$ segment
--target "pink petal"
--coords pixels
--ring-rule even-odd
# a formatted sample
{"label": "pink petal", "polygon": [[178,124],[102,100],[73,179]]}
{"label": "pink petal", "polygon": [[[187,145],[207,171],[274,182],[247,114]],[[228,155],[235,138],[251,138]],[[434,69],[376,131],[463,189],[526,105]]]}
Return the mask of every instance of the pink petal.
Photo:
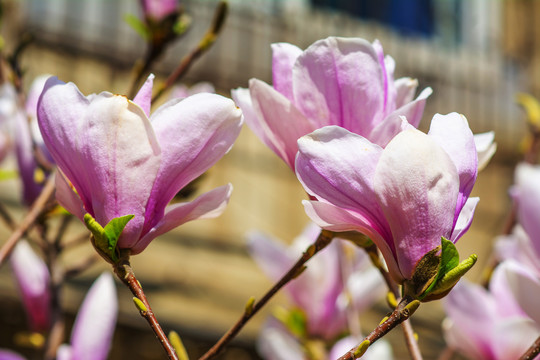
{"label": "pink petal", "polygon": [[403,77],[395,80],[394,85],[396,89],[396,108],[400,108],[413,100],[418,86],[418,81],[409,77]]}
{"label": "pink petal", "polygon": [[293,87],[292,83],[293,75],[293,67],[298,57],[302,54],[302,50],[296,46],[288,43],[275,43],[271,45],[272,51],[272,65],[273,85],[274,89],[286,97],[289,101],[293,101]]}
{"label": "pink petal", "polygon": [[497,149],[497,145],[494,141],[494,132],[493,131],[474,135],[474,139],[477,151],[478,157],[478,171],[482,170],[489,162],[493,156]]}
{"label": "pink petal", "polygon": [[[493,275],[498,283],[505,287],[496,294],[499,297],[503,297],[505,290],[511,296],[513,301],[519,306],[519,311],[516,312],[518,315],[524,313],[534,320],[540,327],[540,310],[538,306],[538,300],[540,297],[540,279],[534,269],[532,271],[521,264],[514,261],[505,261],[496,268]],[[503,306],[507,311],[508,306],[512,306],[512,302],[508,301]]]}
{"label": "pink petal", "polygon": [[68,183],[61,171],[57,171],[59,172],[55,175],[56,191],[56,198],[61,206],[62,206],[70,213],[78,217],[82,221],[84,221],[83,218],[86,213],[84,209],[83,204],[81,200],[73,190]]}
{"label": "pink petal", "polygon": [[115,327],[118,310],[118,303],[116,291],[112,275],[105,271],[94,283],[88,292],[81,306],[74,324],[71,337],[72,355],[72,359],[83,360],[105,360],[109,352]]}
{"label": "pink petal", "polygon": [[472,190],[477,176],[478,162],[476,148],[473,135],[464,116],[457,113],[452,113],[447,115],[436,114],[433,118],[428,135],[434,139],[448,154],[457,168],[459,179],[459,195],[456,206],[455,213],[454,224],[456,223],[460,212]]}
{"label": "pink petal", "polygon": [[26,240],[20,240],[14,249],[10,258],[10,262],[22,296],[22,298],[32,331],[41,332],[46,332],[49,330],[51,318],[50,289],[50,275],[47,266],[41,258],[37,256]]}
{"label": "pink petal", "polygon": [[384,257],[391,276],[398,282],[402,282],[403,278],[399,270],[395,257],[395,252],[392,241],[388,242],[384,239],[374,230],[372,225],[369,220],[364,217],[360,214],[350,211],[341,208],[321,201],[302,201],[306,212],[310,219],[323,228],[336,232],[356,230],[371,238],[377,245]]}
{"label": "pink petal", "polygon": [[232,191],[232,185],[228,184],[217,188],[201,195],[194,200],[190,202],[181,203],[168,206],[164,215],[159,222],[138,241],[132,248],[132,254],[137,254],[143,251],[154,238],[179,226],[189,221],[200,219],[213,218],[219,216],[225,209]]}
{"label": "pink petal", "polygon": [[37,164],[34,155],[33,143],[32,139],[27,115],[20,111],[14,115],[15,150],[18,168],[23,187],[23,201],[29,207],[39,195],[43,187],[35,182],[35,172],[37,168]]}
{"label": "pink petal", "polygon": [[305,354],[300,344],[281,324],[277,324],[277,320],[272,320],[267,322],[263,327],[258,338],[257,347],[258,352],[267,360],[305,360]]}
{"label": "pink petal", "polygon": [[153,228],[164,214],[166,206],[179,190],[206,171],[228,152],[239,134],[242,123],[242,113],[231,100],[219,95],[211,94],[197,94],[179,101],[172,101],[160,107],[151,117],[153,127],[162,150],[161,165],[153,186],[148,202],[145,215],[146,220],[143,231],[143,236]]}
{"label": "pink petal", "polygon": [[449,240],[455,243],[467,232],[471,225],[476,207],[480,199],[478,197],[468,198],[464,206],[459,214],[458,218],[451,236]]}
{"label": "pink petal", "polygon": [[455,166],[445,151],[428,136],[417,130],[408,130],[400,133],[391,141],[382,153],[375,172],[373,183],[374,190],[391,229],[401,273],[409,280],[418,261],[428,252],[440,244],[441,236],[449,237],[453,228],[453,221],[459,182]]}
{"label": "pink petal", "polygon": [[538,214],[540,214],[540,167],[522,163],[516,167],[515,176],[515,180],[518,193],[518,217],[519,221],[530,238],[536,253],[540,258],[540,221],[538,221]]}
{"label": "pink petal", "polygon": [[[385,120],[392,117],[399,117],[404,116],[407,120],[409,124],[416,128],[418,127],[423,115],[426,101],[427,99],[433,92],[431,88],[426,88],[421,92],[415,100],[410,102],[395,110],[387,116]],[[377,126],[374,131],[375,131],[379,128],[384,126],[384,121]]]}
{"label": "pink petal", "polygon": [[264,134],[263,138],[271,142],[270,148],[277,150],[276,154],[280,156],[293,170],[295,157],[298,150],[297,140],[302,136],[311,132],[315,129],[311,122],[305,117],[298,110],[286,97],[279,93],[266,83],[253,78],[250,82],[250,92],[254,109],[257,115],[256,119],[262,120],[253,131],[261,130]]}
{"label": "pink petal", "polygon": [[246,123],[250,129],[254,132],[257,137],[277,155],[284,160],[287,158],[285,150],[269,128],[265,120],[261,118],[255,110],[252,101],[249,89],[242,88],[238,88],[231,91],[232,98],[241,109]]}
{"label": "pink petal", "polygon": [[152,94],[154,75],[150,74],[147,79],[138,92],[132,101],[141,107],[145,113],[147,117],[150,117],[151,104]]}
{"label": "pink petal", "polygon": [[[492,343],[496,359],[519,359],[540,335],[540,330],[537,325],[530,319],[517,317],[519,318],[509,318],[499,322],[493,330],[494,336]],[[534,359],[538,359],[537,355]]]}
{"label": "pink petal", "polygon": [[8,350],[0,350],[0,360],[26,360],[24,357],[12,351]]}
{"label": "pink petal", "polygon": [[382,151],[380,147],[371,143],[367,139],[336,126],[328,126],[303,137],[298,140],[299,150],[296,161],[296,170],[298,178],[308,193],[320,200],[359,214],[371,224],[373,228],[383,236],[389,235],[388,228],[374,194],[372,181],[376,166]]}
{"label": "pink petal", "polygon": [[463,278],[452,290],[445,299],[444,306],[448,316],[452,320],[454,329],[452,339],[459,340],[456,342],[451,341],[450,345],[466,353],[469,356],[478,355],[471,357],[477,359],[490,359],[493,353],[492,342],[493,329],[498,320],[498,315],[495,300],[482,286],[470,283]]}
{"label": "pink petal", "polygon": [[339,38],[332,37],[314,42],[298,59],[293,70],[293,88],[295,103],[298,109],[318,127],[329,125],[339,125],[355,133],[366,136],[384,116],[386,96],[386,87],[385,80],[387,75],[382,67],[374,47],[368,42],[359,38]]}

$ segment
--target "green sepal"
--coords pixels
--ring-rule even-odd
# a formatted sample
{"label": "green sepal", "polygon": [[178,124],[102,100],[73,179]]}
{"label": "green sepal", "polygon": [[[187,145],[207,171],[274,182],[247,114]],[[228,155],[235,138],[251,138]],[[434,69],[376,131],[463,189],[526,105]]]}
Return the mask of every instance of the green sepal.
{"label": "green sepal", "polygon": [[93,236],[93,245],[101,256],[111,263],[115,263],[119,260],[116,246],[122,232],[129,221],[134,218],[135,215],[127,215],[116,218],[114,218],[103,228],[90,214],[86,213],[84,216],[84,220],[85,224],[92,234]]}
{"label": "green sepal", "polygon": [[440,280],[447,273],[454,268],[459,265],[459,255],[458,251],[453,242],[441,236],[441,255],[440,253],[441,260],[438,271],[436,280],[432,282],[428,288],[423,293],[419,298],[422,299],[433,290]]}
{"label": "green sepal", "polygon": [[292,334],[301,339],[306,337],[307,330],[307,321],[305,313],[300,309],[293,309],[289,310],[282,307],[278,307],[272,312],[273,316],[283,324]]}
{"label": "green sepal", "polygon": [[136,16],[132,14],[125,14],[124,17],[124,21],[133,29],[145,40],[151,39],[150,38],[150,31],[145,23]]}
{"label": "green sepal", "polygon": [[426,291],[437,279],[441,262],[441,256],[440,254],[442,246],[441,244],[427,253],[420,259],[415,268],[411,279],[404,282],[404,296],[408,295],[416,299],[421,297]]}
{"label": "green sepal", "polygon": [[457,283],[472,267],[476,263],[477,259],[477,254],[472,254],[466,259],[444,274],[444,276],[438,280],[436,284],[427,295],[425,299],[426,301],[439,299],[447,294]]}

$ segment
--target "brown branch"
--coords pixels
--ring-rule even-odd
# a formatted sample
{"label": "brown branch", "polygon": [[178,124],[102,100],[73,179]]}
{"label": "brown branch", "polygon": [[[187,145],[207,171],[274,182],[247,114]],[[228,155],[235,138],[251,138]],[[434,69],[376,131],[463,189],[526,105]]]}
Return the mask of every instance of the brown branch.
{"label": "brown branch", "polygon": [[226,1],[220,1],[214,13],[214,16],[210,27],[196,47],[182,59],[179,65],[175,70],[158,89],[151,101],[154,102],[169,88],[188,71],[192,64],[214,44],[224,24],[228,11],[228,5]]}
{"label": "brown branch", "polygon": [[[373,244],[372,246],[365,248],[371,260],[373,265],[377,268],[385,281],[389,290],[394,296],[396,300],[400,298],[399,290],[397,285],[390,276],[389,272],[383,267],[377,247]],[[402,322],[401,326],[405,337],[405,341],[410,354],[413,360],[423,360],[418,344],[414,335],[414,331],[411,324],[409,320]]]}
{"label": "brown branch", "polygon": [[536,339],[536,340],[531,346],[518,360],[531,360],[535,358],[539,353],[540,355],[540,337]]}
{"label": "brown branch", "polygon": [[198,360],[207,360],[213,358],[218,355],[221,350],[238,334],[243,327],[278,291],[290,281],[300,275],[305,268],[305,263],[317,253],[326,247],[334,237],[334,233],[326,230],[322,230],[314,244],[310,245],[304,252],[301,257],[281,279],[261,298],[261,300],[246,307],[245,311],[235,324],[229,329],[215,345],[202,356]]}
{"label": "brown branch", "polygon": [[358,346],[353,348],[337,360],[355,360],[363,355],[370,345],[388,333],[398,325],[402,323],[410,317],[416,310],[420,304],[419,300],[414,300],[408,297],[404,297],[400,302],[396,308],[391,314],[391,315],[378,325]]}
{"label": "brown branch", "polygon": [[54,174],[51,174],[39,197],[35,200],[30,209],[30,210],[17,229],[10,236],[0,249],[0,267],[8,257],[19,240],[33,224],[46,208],[46,207],[52,198],[53,200],[55,187]]}
{"label": "brown branch", "polygon": [[143,303],[143,308],[139,307],[140,314],[148,323],[154,332],[168,356],[169,359],[178,360],[178,357],[173,346],[171,344],[160,325],[155,316],[140,284],[136,278],[128,260],[125,258],[113,265],[114,271],[117,276],[130,290],[135,297]]}

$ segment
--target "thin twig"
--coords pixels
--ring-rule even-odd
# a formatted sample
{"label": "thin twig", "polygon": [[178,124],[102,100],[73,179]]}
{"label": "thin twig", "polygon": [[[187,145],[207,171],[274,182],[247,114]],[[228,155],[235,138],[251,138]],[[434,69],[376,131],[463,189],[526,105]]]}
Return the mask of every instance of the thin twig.
{"label": "thin twig", "polygon": [[18,241],[32,225],[45,209],[50,200],[54,197],[54,191],[55,187],[54,174],[51,174],[39,197],[35,200],[30,209],[30,210],[19,226],[11,235],[4,245],[0,249],[0,267],[11,253]]}
{"label": "thin twig", "polygon": [[210,27],[196,47],[182,59],[179,65],[175,70],[158,89],[151,102],[154,102],[169,88],[179,79],[184,75],[194,62],[197,59],[209,49],[215,42],[222,28],[228,13],[228,5],[226,1],[220,1],[215,11],[213,19]]}
{"label": "thin twig", "polygon": [[140,284],[136,278],[128,260],[124,259],[114,265],[114,272],[118,277],[130,290],[135,297],[142,302],[144,308],[139,308],[141,316],[145,318],[157,337],[168,356],[169,359],[178,360],[178,357],[173,346],[171,344],[160,325],[155,316]]}
{"label": "thin twig", "polygon": [[400,302],[396,308],[391,314],[391,315],[378,325],[358,346],[353,348],[337,360],[354,360],[362,356],[368,348],[368,347],[388,333],[394,328],[409,318],[417,309],[420,303],[418,300],[414,300],[408,297],[404,297]]}
{"label": "thin twig", "polygon": [[535,358],[539,353],[540,355],[540,337],[536,339],[536,340],[531,346],[518,360],[531,360]]}
{"label": "thin twig", "polygon": [[[400,298],[399,290],[397,285],[390,276],[388,271],[383,267],[377,247],[373,244],[373,245],[367,248],[366,249],[371,260],[373,265],[378,269],[386,283],[389,290],[394,296],[396,300]],[[422,360],[423,358],[420,351],[417,340],[416,340],[412,326],[409,320],[405,320],[401,325],[405,338],[406,345],[413,360]]]}
{"label": "thin twig", "polygon": [[281,279],[257,302],[247,307],[242,315],[238,320],[222,337],[215,345],[202,356],[198,360],[207,360],[217,356],[222,349],[238,334],[243,327],[278,291],[290,281],[300,275],[305,268],[305,263],[317,253],[326,247],[336,235],[328,230],[322,230],[314,244],[310,245],[302,255],[301,257]]}

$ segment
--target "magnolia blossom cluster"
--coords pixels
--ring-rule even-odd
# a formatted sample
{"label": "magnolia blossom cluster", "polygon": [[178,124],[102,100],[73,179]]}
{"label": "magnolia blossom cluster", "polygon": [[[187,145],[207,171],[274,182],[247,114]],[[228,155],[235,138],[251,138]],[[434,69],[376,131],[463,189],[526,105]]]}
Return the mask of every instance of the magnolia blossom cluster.
{"label": "magnolia blossom cluster", "polygon": [[[261,354],[267,359],[303,359],[308,357],[335,359],[362,339],[358,316],[386,294],[385,284],[379,272],[371,264],[366,253],[336,238],[321,254],[315,257],[301,276],[286,286],[284,290],[294,303],[291,309],[279,308],[274,311],[275,316],[268,320],[261,332],[258,346]],[[287,248],[282,243],[256,231],[248,235],[248,247],[252,256],[260,267],[271,280],[276,281],[294,264],[305,248],[314,242],[320,232],[320,228],[314,224],[309,224],[301,235],[296,238],[291,246]],[[366,359],[391,359],[391,349],[387,343],[381,342],[366,354]],[[314,356],[315,344],[322,338],[329,346]]]}
{"label": "magnolia blossom cluster", "polygon": [[471,359],[499,360],[519,358],[540,335],[540,311],[537,305],[537,300],[540,296],[540,188],[540,167],[522,163],[516,169],[515,184],[511,191],[517,205],[518,223],[510,235],[500,237],[494,247],[500,263],[495,269],[490,281],[488,289],[466,282],[460,285],[449,295],[445,304],[448,318],[445,324],[446,339],[450,345]]}

